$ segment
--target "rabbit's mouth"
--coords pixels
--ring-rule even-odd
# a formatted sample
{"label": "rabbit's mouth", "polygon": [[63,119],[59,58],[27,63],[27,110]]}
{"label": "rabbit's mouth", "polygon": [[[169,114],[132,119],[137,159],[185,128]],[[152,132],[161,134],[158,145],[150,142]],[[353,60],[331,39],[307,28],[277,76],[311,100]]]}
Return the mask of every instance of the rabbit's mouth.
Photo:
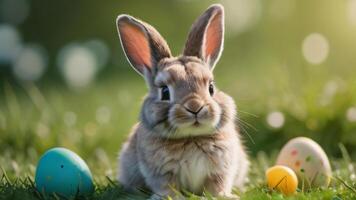
{"label": "rabbit's mouth", "polygon": [[175,132],[174,137],[180,138],[183,137],[191,136],[210,135],[216,133],[216,127],[219,121],[219,111],[209,104],[205,105],[197,111],[193,112],[188,110],[183,106],[179,104],[173,106],[169,113],[168,122],[175,127]]}
{"label": "rabbit's mouth", "polygon": [[202,125],[212,125],[216,123],[216,119],[217,117],[215,113],[216,113],[210,105],[205,105],[201,107],[198,111],[192,111],[180,105],[177,105],[173,107],[169,113],[169,121],[173,124],[178,127],[182,126],[185,127],[190,126],[194,127],[198,127]]}
{"label": "rabbit's mouth", "polygon": [[199,127],[201,124],[196,120],[193,124],[194,127]]}

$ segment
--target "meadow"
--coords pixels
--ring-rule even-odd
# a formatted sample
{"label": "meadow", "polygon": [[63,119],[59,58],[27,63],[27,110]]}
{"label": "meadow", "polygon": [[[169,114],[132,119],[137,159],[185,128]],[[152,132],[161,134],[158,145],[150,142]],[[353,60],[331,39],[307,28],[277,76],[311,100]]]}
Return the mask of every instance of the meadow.
{"label": "meadow", "polygon": [[[114,22],[118,14],[129,13],[153,24],[167,40],[174,54],[179,55],[190,26],[196,17],[212,3],[223,3],[226,13],[226,35],[224,52],[214,72],[217,87],[233,97],[238,107],[238,118],[236,122],[248,151],[252,165],[246,192],[233,191],[244,199],[356,199],[356,62],[354,54],[356,50],[356,1],[311,1],[277,0],[262,1],[258,0],[186,1],[181,0],[167,1],[155,0],[148,4],[142,0],[126,2],[110,0],[105,5],[92,0],[49,2],[13,0],[0,0],[0,195],[0,199],[60,199],[56,196],[47,196],[36,191],[34,187],[34,177],[38,160],[45,151],[54,147],[65,147],[77,153],[86,161],[93,174],[96,189],[94,194],[80,199],[144,199],[150,196],[149,192],[125,193],[116,181],[118,153],[132,126],[137,122],[142,100],[147,90],[144,80],[131,69],[121,50]],[[295,195],[287,196],[266,187],[265,170],[274,165],[278,152],[289,139],[299,136],[305,136],[313,139],[324,149],[330,160],[334,172],[329,188],[306,190],[299,189]],[[202,199],[189,193],[188,199]],[[204,199],[216,199],[206,193]]]}
{"label": "meadow", "polygon": [[[3,83],[3,90],[4,97],[1,101],[1,143],[0,199],[47,199],[51,197],[41,195],[34,189],[34,176],[37,163],[42,153],[52,147],[61,146],[72,150],[79,154],[88,164],[93,174],[96,186],[96,193],[87,199],[130,199],[145,198],[149,196],[147,192],[140,194],[128,194],[123,192],[116,180],[116,165],[118,152],[131,127],[137,120],[142,97],[146,90],[144,83],[138,76],[122,76],[118,80],[112,81],[103,80],[99,84],[87,91],[76,93],[71,92],[67,89],[57,85],[45,86],[41,89],[33,84],[17,85],[17,90],[8,82]],[[348,151],[343,142],[337,142],[329,146],[320,143],[327,151],[332,164],[333,172],[332,183],[328,189],[318,189],[310,191],[299,191],[297,195],[287,198],[277,192],[270,191],[266,186],[265,171],[268,167],[273,166],[278,151],[289,138],[296,136],[298,132],[307,129],[306,122],[299,122],[288,112],[284,110],[285,122],[282,128],[273,128],[267,121],[268,113],[256,112],[264,105],[251,103],[247,101],[240,106],[240,120],[236,123],[240,124],[242,134],[249,151],[250,156],[253,163],[247,192],[242,194],[242,199],[351,199],[356,198],[355,185],[356,181],[354,155],[352,151]],[[327,123],[320,128],[320,132],[325,134],[323,137],[334,137],[326,135],[335,133],[327,129],[332,125]],[[337,118],[328,123],[334,123],[334,120],[347,121]],[[319,120],[323,119],[324,114],[320,114]],[[323,138],[313,137],[322,142]],[[303,134],[305,136],[312,137],[313,135]],[[252,104],[247,108],[242,106]],[[345,118],[343,114],[335,113]],[[344,127],[339,130],[349,130]],[[192,196],[191,200],[199,197]],[[350,126],[347,122],[343,123]],[[313,130],[308,131],[312,134]]]}

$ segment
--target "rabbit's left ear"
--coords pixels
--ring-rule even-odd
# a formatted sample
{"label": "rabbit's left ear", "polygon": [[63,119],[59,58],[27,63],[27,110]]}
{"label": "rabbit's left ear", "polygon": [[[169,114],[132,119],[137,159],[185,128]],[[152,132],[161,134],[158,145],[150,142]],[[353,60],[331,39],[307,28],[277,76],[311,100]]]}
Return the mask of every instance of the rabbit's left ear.
{"label": "rabbit's left ear", "polygon": [[166,42],[160,34],[152,26],[133,17],[128,15],[120,15],[117,19],[117,26],[120,39],[123,49],[127,58],[132,66],[139,74],[144,75],[147,73],[151,74],[153,69],[161,59],[171,57],[171,53],[169,48]]}
{"label": "rabbit's left ear", "polygon": [[195,22],[192,26],[185,46],[183,54],[186,56],[195,56],[201,59],[209,65],[210,69],[213,69],[219,58],[223,49],[224,33],[224,9],[222,5],[218,4],[214,4],[207,9]]}

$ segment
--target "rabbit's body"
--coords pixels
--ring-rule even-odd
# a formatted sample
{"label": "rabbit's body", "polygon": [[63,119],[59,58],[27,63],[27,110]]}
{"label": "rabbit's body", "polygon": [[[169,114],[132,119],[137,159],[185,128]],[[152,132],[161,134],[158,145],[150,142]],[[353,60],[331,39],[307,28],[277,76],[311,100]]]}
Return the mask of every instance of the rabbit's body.
{"label": "rabbit's body", "polygon": [[128,59],[135,70],[145,77],[146,82],[149,87],[149,92],[144,101],[141,112],[140,121],[135,127],[120,153],[119,164],[119,181],[126,189],[133,189],[139,187],[147,187],[157,194],[162,195],[173,195],[175,190],[192,192],[200,195],[205,190],[216,195],[230,195],[233,186],[242,187],[247,175],[249,163],[244,149],[235,126],[236,109],[233,99],[224,93],[216,89],[213,82],[213,75],[212,71],[221,53],[223,46],[223,8],[217,4],[209,8],[194,24],[189,36],[182,56],[173,57],[165,41],[153,27],[130,16],[125,15],[119,16],[117,23],[122,46]]}
{"label": "rabbit's body", "polygon": [[[151,188],[155,193],[162,195],[172,195],[171,191],[171,187],[177,190],[188,190],[196,194],[201,194],[204,188],[213,194],[218,195],[226,195],[230,194],[232,186],[236,186],[241,187],[245,181],[248,165],[247,158],[245,153],[235,131],[233,130],[228,130],[209,136],[168,140],[163,138],[154,136],[149,130],[145,129],[142,125],[138,124],[134,130],[129,140],[124,146],[120,155],[119,179],[122,184],[130,188],[134,188],[138,186]],[[131,152],[135,152],[134,156]]]}

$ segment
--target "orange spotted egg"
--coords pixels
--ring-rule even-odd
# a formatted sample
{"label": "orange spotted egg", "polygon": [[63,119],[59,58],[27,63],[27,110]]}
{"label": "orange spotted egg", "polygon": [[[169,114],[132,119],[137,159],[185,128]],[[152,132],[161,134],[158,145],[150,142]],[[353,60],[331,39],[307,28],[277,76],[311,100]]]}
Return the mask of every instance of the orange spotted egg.
{"label": "orange spotted egg", "polygon": [[322,187],[326,187],[329,185],[331,176],[331,170],[330,163],[326,154],[322,148],[316,142],[311,139],[304,137],[298,137],[289,141],[282,149],[278,156],[276,164],[286,166],[294,170],[298,177],[299,181],[299,187],[303,188]]}

